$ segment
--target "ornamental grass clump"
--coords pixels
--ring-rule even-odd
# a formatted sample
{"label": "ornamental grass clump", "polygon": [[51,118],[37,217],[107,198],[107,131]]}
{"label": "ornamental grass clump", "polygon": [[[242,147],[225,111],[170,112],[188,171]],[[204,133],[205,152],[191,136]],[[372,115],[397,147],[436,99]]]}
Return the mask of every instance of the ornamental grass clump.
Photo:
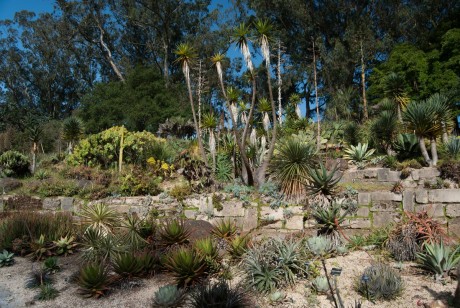
{"label": "ornamental grass clump", "polygon": [[391,300],[397,298],[402,293],[404,286],[401,276],[388,265],[381,263],[377,263],[365,269],[363,275],[357,278],[355,287],[358,292],[370,300]]}

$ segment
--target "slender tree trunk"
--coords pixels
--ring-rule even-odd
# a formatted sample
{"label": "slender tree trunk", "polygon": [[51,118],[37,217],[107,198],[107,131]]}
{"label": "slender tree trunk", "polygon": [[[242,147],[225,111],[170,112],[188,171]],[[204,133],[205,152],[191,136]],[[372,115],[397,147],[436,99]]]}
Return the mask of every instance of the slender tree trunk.
{"label": "slender tree trunk", "polygon": [[304,88],[304,92],[305,96],[306,104],[305,118],[308,120],[310,117],[310,99],[311,95],[310,91],[307,90],[308,84],[306,83]]}
{"label": "slender tree trunk", "polygon": [[419,137],[419,144],[421,152],[421,153],[427,164],[432,165],[432,160],[430,158],[426,148],[425,141],[423,137]]}
{"label": "slender tree trunk", "polygon": [[321,145],[321,135],[320,116],[319,107],[318,96],[317,79],[316,60],[315,43],[313,38],[312,42],[313,46],[313,65],[314,77],[315,97],[316,112],[317,122],[317,149],[319,152]]}
{"label": "slender tree trunk", "polygon": [[401,123],[403,123],[402,114],[401,107],[398,103],[397,105],[397,113],[398,121]]}
{"label": "slender tree trunk", "polygon": [[[246,173],[247,177],[246,182],[247,185],[252,186],[254,185],[254,181],[253,174],[252,170],[250,166],[249,160],[246,154],[245,147],[245,132],[240,140],[237,126],[236,119],[234,119],[231,111],[230,104],[228,100],[222,78],[219,78],[221,89],[226,102],[227,109],[229,112],[232,125],[232,129],[237,145],[239,149],[243,165],[247,172]],[[250,126],[249,125],[249,117],[248,121],[245,126],[245,131],[246,133],[246,127]],[[235,160],[235,166],[236,164],[236,158]],[[250,113],[251,116],[251,110]],[[242,174],[243,177],[243,171]],[[253,85],[254,87],[254,82]]]}
{"label": "slender tree trunk", "polygon": [[164,54],[163,67],[163,73],[165,81],[165,85],[167,89],[169,86],[169,65],[168,60],[169,62],[168,55],[168,45],[164,40],[163,45]]}
{"label": "slender tree trunk", "polygon": [[98,19],[97,24],[98,22],[98,27],[100,31],[100,35],[99,40],[100,38],[100,43],[105,52],[106,58],[115,73],[120,80],[120,81],[125,82],[125,80],[121,72],[116,64],[114,60],[111,52],[104,40],[104,31]]}
{"label": "slender tree trunk", "polygon": [[198,124],[201,130],[201,96],[202,90],[202,72],[201,70],[202,66],[202,62],[203,61],[199,60],[199,64],[198,81],[197,95],[198,97]]}
{"label": "slender tree trunk", "polygon": [[32,162],[31,171],[33,175],[35,173],[36,165],[36,155],[38,147],[37,148],[37,143],[35,142],[33,142],[32,155]]}
{"label": "slender tree trunk", "polygon": [[430,137],[431,154],[432,160],[432,166],[436,166],[437,165],[438,157],[437,151],[436,138],[432,137],[431,139]]}
{"label": "slender tree trunk", "polygon": [[203,146],[202,141],[200,130],[200,126],[199,128],[193,101],[192,88],[191,90],[190,76],[186,76],[186,81],[189,95],[189,99],[191,106],[192,114],[197,135],[198,145],[200,153],[202,157],[202,159],[206,166],[208,166],[207,158],[206,153]]}
{"label": "slender tree trunk", "polygon": [[282,100],[281,102],[282,96],[281,94],[282,90],[281,67],[281,42],[279,39],[278,46],[278,62],[277,69],[278,89],[278,103],[279,121],[280,126],[282,123]]}
{"label": "slender tree trunk", "polygon": [[271,140],[268,151],[264,158],[262,163],[257,171],[257,186],[262,185],[265,181],[265,176],[269,163],[272,158],[274,152],[277,136],[277,122],[275,105],[273,97],[273,93],[271,83],[270,65],[267,63],[266,71],[267,75],[267,83],[269,91],[269,96],[271,104],[272,110],[272,115],[273,127],[272,131]]}
{"label": "slender tree trunk", "polygon": [[442,122],[442,141],[443,143],[447,143],[449,140],[447,131],[446,124],[443,120]]}
{"label": "slender tree trunk", "polygon": [[363,48],[363,44],[361,40],[360,44],[361,58],[361,78],[362,90],[363,106],[364,120],[367,120],[368,118],[367,99],[366,95],[366,91],[365,68],[364,55]]}

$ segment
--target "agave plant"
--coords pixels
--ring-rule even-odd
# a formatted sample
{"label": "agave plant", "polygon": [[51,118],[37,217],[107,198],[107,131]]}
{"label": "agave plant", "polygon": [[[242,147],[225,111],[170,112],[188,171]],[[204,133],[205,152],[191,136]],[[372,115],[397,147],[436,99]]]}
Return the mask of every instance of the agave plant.
{"label": "agave plant", "polygon": [[53,274],[60,270],[60,266],[58,265],[58,261],[57,257],[53,256],[46,259],[45,260],[43,264],[43,269],[47,272],[51,274]]}
{"label": "agave plant", "polygon": [[360,142],[357,146],[350,145],[350,147],[344,150],[346,154],[344,155],[344,159],[346,159],[354,163],[363,162],[368,161],[375,151],[375,149],[369,149],[368,151],[368,144],[366,143],[361,144]]}
{"label": "agave plant", "polygon": [[246,251],[248,247],[250,241],[250,237],[248,235],[242,236],[238,235],[231,239],[231,240],[228,247],[228,251],[231,257],[235,259],[241,258],[241,257]]}
{"label": "agave plant", "polygon": [[56,241],[53,241],[56,251],[57,256],[58,255],[62,255],[66,256],[70,254],[73,254],[75,248],[78,244],[74,242],[76,237],[72,236],[65,236]]}
{"label": "agave plant", "polygon": [[31,243],[31,247],[32,251],[28,256],[32,258],[34,260],[41,260],[45,257],[48,257],[52,255],[52,251],[51,253],[52,248],[49,243],[45,240],[45,237],[42,233],[39,238]]}
{"label": "agave plant", "polygon": [[179,247],[179,248],[171,252],[166,258],[164,266],[171,271],[177,282],[179,286],[188,286],[192,285],[201,279],[201,277],[205,274],[206,268],[206,263],[203,256],[192,249],[183,247]]}
{"label": "agave plant", "polygon": [[393,148],[396,152],[399,159],[406,159],[415,157],[419,156],[420,152],[419,143],[417,138],[414,134],[410,134],[404,133],[406,134],[399,134],[396,139],[396,140],[393,144]]}
{"label": "agave plant", "polygon": [[153,254],[148,253],[144,253],[142,254],[137,256],[138,263],[139,263],[142,268],[142,271],[143,275],[149,276],[153,275],[160,265],[160,260],[158,256]]}
{"label": "agave plant", "polygon": [[233,288],[229,285],[227,281],[222,280],[212,284],[207,284],[206,286],[195,289],[191,294],[190,307],[194,308],[209,307],[217,307],[240,308],[250,307],[248,300],[245,293],[241,289],[237,287]]}
{"label": "agave plant", "polygon": [[329,286],[327,278],[324,276],[319,276],[315,278],[314,278],[311,283],[314,290],[319,294],[326,294],[329,290]]}
{"label": "agave plant", "polygon": [[164,222],[162,226],[159,227],[159,233],[162,244],[166,246],[170,246],[176,244],[182,244],[188,241],[189,236],[190,232],[185,226],[183,220],[174,219],[168,220]]}
{"label": "agave plant", "polygon": [[53,285],[49,283],[45,284],[40,286],[40,290],[38,294],[35,298],[38,300],[42,301],[51,300],[55,298],[59,295],[59,291],[53,287]]}
{"label": "agave plant", "polygon": [[98,298],[105,295],[109,289],[110,279],[106,268],[103,263],[91,263],[84,266],[80,269],[79,275],[77,279],[77,282],[80,288],[78,293],[85,297],[94,297]]}
{"label": "agave plant", "polygon": [[323,257],[330,253],[333,249],[333,244],[330,239],[327,238],[323,236],[316,236],[307,239],[306,244],[307,249],[315,256],[322,258]]}
{"label": "agave plant", "polygon": [[274,156],[271,162],[270,169],[276,180],[279,184],[282,192],[287,198],[298,199],[305,195],[305,189],[304,180],[308,173],[308,169],[312,164],[313,158],[316,152],[316,147],[310,143],[303,142],[297,138],[292,137],[278,143]]}
{"label": "agave plant", "polygon": [[185,293],[183,289],[178,289],[176,285],[167,285],[159,288],[159,289],[155,294],[153,299],[153,303],[152,307],[157,308],[178,308],[183,307],[185,297]]}
{"label": "agave plant", "polygon": [[329,173],[324,165],[320,162],[320,169],[313,169],[308,167],[308,173],[307,177],[308,183],[306,187],[310,194],[316,194],[320,193],[325,196],[329,196],[333,194],[335,187],[338,183],[342,177],[336,174],[338,168],[337,164]]}
{"label": "agave plant", "polygon": [[337,203],[333,203],[331,207],[327,208],[322,208],[318,207],[312,214],[313,218],[315,219],[319,226],[318,235],[323,235],[327,237],[333,241],[336,247],[341,243],[341,237],[339,232],[339,228],[340,224],[344,221],[346,216],[348,215],[348,211],[344,211],[341,215],[341,205]]}
{"label": "agave plant", "polygon": [[113,269],[116,274],[123,278],[129,278],[139,276],[143,270],[143,266],[139,261],[137,257],[132,254],[128,253],[120,254],[114,257],[112,264]]}
{"label": "agave plant", "polygon": [[233,223],[230,219],[224,220],[226,219],[222,219],[213,226],[212,233],[216,237],[228,240],[232,238],[237,232],[237,228],[234,222]]}
{"label": "agave plant", "polygon": [[218,258],[218,250],[217,245],[213,239],[209,237],[205,238],[199,239],[194,243],[194,247],[196,251],[206,258],[209,258],[214,260]]}
{"label": "agave plant", "polygon": [[273,251],[278,260],[277,268],[279,269],[281,274],[281,278],[285,284],[294,285],[296,281],[296,277],[300,275],[306,274],[305,266],[304,265],[305,263],[301,255],[300,246],[300,241],[274,239],[272,241]]}
{"label": "agave plant", "polygon": [[425,251],[417,254],[422,266],[428,270],[434,273],[437,281],[447,276],[450,272],[457,264],[460,260],[460,254],[457,253],[460,251],[460,246],[453,251],[451,251],[449,247],[445,246],[442,241],[438,243],[425,243],[424,248]]}
{"label": "agave plant", "polygon": [[100,203],[95,203],[97,204],[89,205],[84,207],[79,215],[82,219],[83,224],[86,225],[87,229],[91,228],[96,230],[100,230],[103,234],[107,234],[111,233],[114,228],[118,226],[120,221],[118,213],[111,209],[110,209],[108,205]]}
{"label": "agave plant", "polygon": [[9,266],[13,265],[14,263],[14,253],[11,253],[4,249],[2,253],[0,253],[0,267]]}
{"label": "agave plant", "polygon": [[401,294],[404,287],[404,284],[400,275],[389,266],[381,263],[377,263],[365,269],[363,275],[357,278],[355,286],[358,292],[370,299],[380,300],[378,299],[389,300],[396,298]]}

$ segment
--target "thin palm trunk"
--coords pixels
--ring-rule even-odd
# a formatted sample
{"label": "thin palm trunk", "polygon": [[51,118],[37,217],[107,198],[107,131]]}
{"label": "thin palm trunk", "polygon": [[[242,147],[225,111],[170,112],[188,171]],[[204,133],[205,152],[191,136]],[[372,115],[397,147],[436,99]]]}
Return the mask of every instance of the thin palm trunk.
{"label": "thin palm trunk", "polygon": [[363,106],[364,120],[367,120],[368,118],[367,99],[366,94],[366,90],[365,71],[365,64],[364,59],[363,44],[361,40],[360,44],[361,58],[361,78],[362,88]]}
{"label": "thin palm trunk", "polygon": [[425,141],[423,137],[419,137],[419,144],[421,152],[421,153],[427,164],[432,165],[432,161],[429,156],[428,152],[426,148]]}
{"label": "thin palm trunk", "polygon": [[432,159],[431,166],[435,166],[437,165],[438,157],[437,151],[436,138],[433,137],[431,138],[430,139],[431,155]]}
{"label": "thin palm trunk", "polygon": [[277,67],[278,91],[278,102],[279,122],[280,126],[282,123],[282,97],[281,93],[282,89],[281,90],[282,85],[281,72],[281,43],[279,39],[278,44],[278,63]]}
{"label": "thin palm trunk", "polygon": [[401,107],[399,103],[397,105],[397,113],[398,121],[401,123],[403,123],[402,114]]}

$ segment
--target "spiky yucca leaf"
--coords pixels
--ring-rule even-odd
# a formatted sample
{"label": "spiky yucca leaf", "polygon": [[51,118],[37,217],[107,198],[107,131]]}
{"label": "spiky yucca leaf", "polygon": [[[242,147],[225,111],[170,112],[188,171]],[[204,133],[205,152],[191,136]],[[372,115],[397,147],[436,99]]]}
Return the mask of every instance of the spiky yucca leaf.
{"label": "spiky yucca leaf", "polygon": [[250,307],[248,301],[246,297],[246,293],[237,287],[233,288],[229,285],[227,281],[222,280],[212,284],[208,284],[203,287],[198,288],[192,292],[191,297],[190,303],[192,308],[213,307],[244,308]]}
{"label": "spiky yucca leaf", "polygon": [[112,233],[113,228],[117,227],[120,221],[120,217],[117,212],[112,209],[110,209],[108,205],[100,203],[96,203],[96,204],[85,206],[79,214],[82,219],[83,224],[88,228],[86,229],[92,228],[96,230],[100,230],[103,234],[107,234]]}

